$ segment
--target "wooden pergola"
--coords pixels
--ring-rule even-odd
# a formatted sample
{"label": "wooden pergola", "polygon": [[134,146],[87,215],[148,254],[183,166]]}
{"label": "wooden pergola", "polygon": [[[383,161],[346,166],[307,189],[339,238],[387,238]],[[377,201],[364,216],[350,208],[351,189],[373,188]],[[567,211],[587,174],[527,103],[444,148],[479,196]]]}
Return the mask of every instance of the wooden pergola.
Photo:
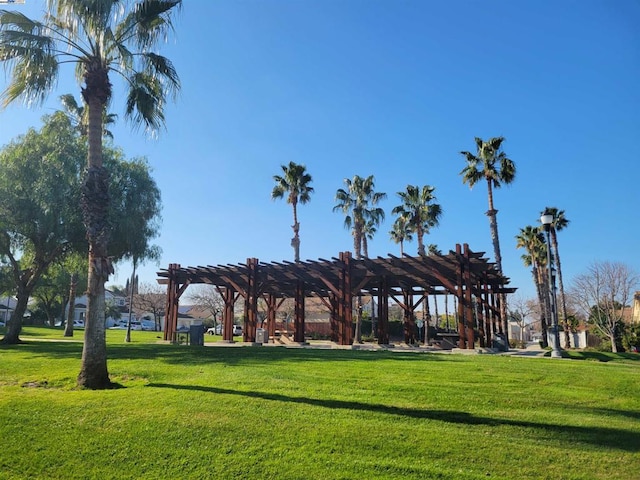
{"label": "wooden pergola", "polygon": [[459,348],[474,348],[477,339],[481,347],[492,346],[497,335],[504,335],[500,314],[500,294],[514,293],[516,289],[507,287],[509,279],[499,274],[492,263],[488,262],[483,253],[472,252],[466,244],[458,246],[446,255],[410,256],[397,257],[390,254],[386,257],[354,259],[350,252],[341,252],[337,258],[313,260],[294,263],[288,261],[263,263],[254,258],[248,258],[246,264],[187,267],[174,264],[158,272],[158,283],[167,285],[167,302],[165,316],[165,340],[176,341],[179,299],[190,284],[209,284],[215,287],[224,301],[223,322],[223,340],[231,342],[235,303],[241,296],[244,301],[244,316],[243,341],[255,342],[258,323],[258,299],[263,298],[267,308],[266,326],[270,338],[276,335],[276,313],[286,298],[294,299],[294,342],[305,342],[305,298],[317,296],[330,312],[332,340],[341,345],[350,345],[353,341],[353,326],[354,299],[367,294],[377,299],[377,343],[384,345],[389,343],[389,304],[390,298],[404,310],[405,337],[415,329],[414,310],[422,304],[427,305],[429,296],[447,294],[457,297]]}

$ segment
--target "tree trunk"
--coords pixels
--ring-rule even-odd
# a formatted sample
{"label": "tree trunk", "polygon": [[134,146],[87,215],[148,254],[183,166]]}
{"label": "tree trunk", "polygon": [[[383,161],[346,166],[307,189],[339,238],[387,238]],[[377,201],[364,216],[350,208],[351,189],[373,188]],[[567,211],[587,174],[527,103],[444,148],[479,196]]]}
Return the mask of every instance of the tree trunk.
{"label": "tree trunk", "polygon": [[416,234],[418,243],[418,255],[423,256],[425,255],[425,250],[423,238],[424,237],[424,233],[422,229],[418,226],[416,230]]}
{"label": "tree trunk", "polygon": [[78,274],[72,273],[70,278],[69,301],[68,313],[66,322],[65,326],[64,337],[73,337],[73,321],[75,309],[76,294]]}
{"label": "tree trunk", "polygon": [[448,293],[445,293],[445,309],[446,327],[448,333],[450,330],[450,324],[448,306]]}
{"label": "tree trunk", "polygon": [[106,255],[89,250],[89,263],[87,305],[87,314],[85,322],[84,341],[81,370],[78,376],[78,385],[89,389],[104,389],[112,386],[108,376],[105,331],[105,275],[104,270],[108,270],[111,266],[106,264]]}
{"label": "tree trunk", "polygon": [[16,344],[21,343],[19,337],[22,327],[22,320],[27,309],[29,297],[31,292],[27,291],[23,288],[19,288],[17,294],[15,308],[7,325],[7,329],[5,335],[1,343],[8,344]]}
{"label": "tree trunk", "polygon": [[[503,273],[497,221],[497,215],[498,211],[494,208],[491,180],[487,177],[488,191],[488,195],[489,209],[486,213],[489,218],[491,234],[497,271],[502,275]],[[507,345],[509,345],[508,330],[507,305],[506,296],[505,294],[499,294],[500,304],[500,318],[503,332]]]}
{"label": "tree trunk", "polygon": [[532,270],[532,273],[537,293],[540,312],[540,321],[542,337],[542,345],[544,348],[548,347],[547,327],[546,316],[546,306],[547,302],[545,302],[543,293],[543,289],[540,278],[540,272],[538,268],[534,266]]}
{"label": "tree trunk", "polygon": [[108,191],[108,174],[102,164],[102,113],[107,98],[99,96],[105,94],[87,80],[88,86],[83,92],[89,113],[89,161],[82,192],[82,205],[85,225],[89,242],[88,267],[87,315],[85,321],[84,342],[81,368],[77,381],[79,386],[92,389],[103,389],[113,387],[108,377],[105,331],[105,284],[113,268],[107,250],[109,230],[108,219],[109,196]]}
{"label": "tree trunk", "polygon": [[559,290],[560,292],[560,298],[562,310],[562,321],[565,338],[566,349],[571,347],[570,339],[571,339],[569,323],[567,317],[566,300],[564,290],[562,272],[558,248],[557,237],[555,228],[551,228],[551,237],[553,245],[554,255],[557,268]]}
{"label": "tree trunk", "polygon": [[125,338],[126,343],[131,343],[131,332],[132,310],[133,306],[134,284],[135,275],[137,264],[137,260],[135,257],[133,260],[133,268],[131,280],[131,287],[129,293],[129,313],[127,323],[127,328]]}
{"label": "tree trunk", "polygon": [[356,298],[356,320],[354,336],[354,343],[362,343],[362,333],[361,335],[362,327],[362,299],[359,294]]}
{"label": "tree trunk", "polygon": [[437,296],[435,295],[433,295],[434,300],[434,304],[435,320],[434,327],[437,329],[439,325],[439,316],[437,300]]}
{"label": "tree trunk", "polygon": [[291,244],[294,249],[294,261],[299,263],[300,259],[300,244],[299,231],[300,225],[297,218],[297,206],[296,202],[292,202],[293,214],[294,219],[294,223],[292,227],[293,228],[294,236],[291,241]]}

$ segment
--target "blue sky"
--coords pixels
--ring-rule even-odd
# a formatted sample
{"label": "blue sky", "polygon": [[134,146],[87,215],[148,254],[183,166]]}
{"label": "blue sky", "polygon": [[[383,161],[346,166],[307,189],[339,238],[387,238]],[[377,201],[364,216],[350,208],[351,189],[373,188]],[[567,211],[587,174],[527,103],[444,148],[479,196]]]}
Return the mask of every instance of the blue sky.
{"label": "blue sky", "polygon": [[[155,282],[155,272],[173,262],[186,266],[240,263],[253,256],[263,261],[293,260],[291,208],[283,201],[271,202],[272,178],[289,161],[306,164],[316,191],[310,203],[300,208],[302,259],[330,258],[354,247],[341,215],[332,211],[335,193],[346,177],[375,175],[377,191],[387,192],[387,219],[369,246],[370,256],[399,255],[399,247],[389,240],[391,209],[399,203],[396,194],[408,185],[432,185],[444,212],[441,223],[426,240],[446,252],[462,242],[493,257],[487,216],[487,194],[485,184],[469,189],[458,174],[465,164],[460,150],[475,150],[474,137],[505,136],[504,150],[518,167],[514,183],[495,192],[504,271],[525,298],[534,296],[530,273],[522,264],[514,238],[521,227],[536,224],[545,205],[564,209],[571,223],[558,237],[566,285],[593,261],[621,261],[640,272],[638,244],[640,92],[640,2],[629,0],[498,1],[354,0],[220,0],[215,2],[187,1],[176,23],[176,34],[160,51],[173,60],[183,82],[179,100],[167,108],[167,128],[155,141],[123,122],[114,128],[115,140],[129,157],[147,156],[163,197],[163,228],[156,242],[163,250],[161,263],[140,268],[140,281]],[[58,87],[43,107],[28,109],[19,103],[0,112],[0,146],[39,123],[41,115],[59,108],[58,95],[79,92],[71,69],[62,71]],[[26,5],[11,7],[40,19],[44,1],[27,0]],[[116,89],[111,111],[122,115],[123,103],[118,77],[112,77]],[[132,268],[122,263],[111,283],[123,285]],[[418,246],[412,242],[405,251],[414,255]],[[8,79],[0,75],[0,90]]]}

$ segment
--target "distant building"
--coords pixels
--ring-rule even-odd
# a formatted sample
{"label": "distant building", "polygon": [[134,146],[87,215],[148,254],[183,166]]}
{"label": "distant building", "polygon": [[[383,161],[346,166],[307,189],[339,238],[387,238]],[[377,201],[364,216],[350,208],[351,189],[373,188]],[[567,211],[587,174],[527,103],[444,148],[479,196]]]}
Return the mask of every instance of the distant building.
{"label": "distant building", "polygon": [[[105,290],[105,303],[108,305],[114,306],[121,316],[116,319],[117,315],[108,316],[105,321],[106,328],[112,327],[127,321],[129,312],[127,299],[125,295],[109,290]],[[83,326],[86,319],[87,303],[87,296],[80,296],[76,298],[74,308],[74,315],[71,320],[78,326]],[[68,304],[64,310],[65,320],[68,310]],[[137,320],[134,312],[131,320]]]}
{"label": "distant building", "polygon": [[0,322],[5,323],[9,321],[14,310],[16,305],[16,299],[11,297],[0,298]]}

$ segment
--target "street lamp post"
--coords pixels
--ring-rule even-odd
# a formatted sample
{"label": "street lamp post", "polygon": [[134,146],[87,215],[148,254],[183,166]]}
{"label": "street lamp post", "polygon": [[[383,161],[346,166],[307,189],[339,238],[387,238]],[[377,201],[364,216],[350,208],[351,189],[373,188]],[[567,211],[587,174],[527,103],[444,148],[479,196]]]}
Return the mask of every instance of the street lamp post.
{"label": "street lamp post", "polygon": [[552,270],[550,232],[551,226],[553,222],[553,215],[549,214],[543,214],[540,219],[546,233],[547,253],[547,265],[549,288],[549,295],[551,322],[551,333],[553,337],[551,356],[551,358],[562,358],[560,347],[556,302],[555,287],[555,281]]}

